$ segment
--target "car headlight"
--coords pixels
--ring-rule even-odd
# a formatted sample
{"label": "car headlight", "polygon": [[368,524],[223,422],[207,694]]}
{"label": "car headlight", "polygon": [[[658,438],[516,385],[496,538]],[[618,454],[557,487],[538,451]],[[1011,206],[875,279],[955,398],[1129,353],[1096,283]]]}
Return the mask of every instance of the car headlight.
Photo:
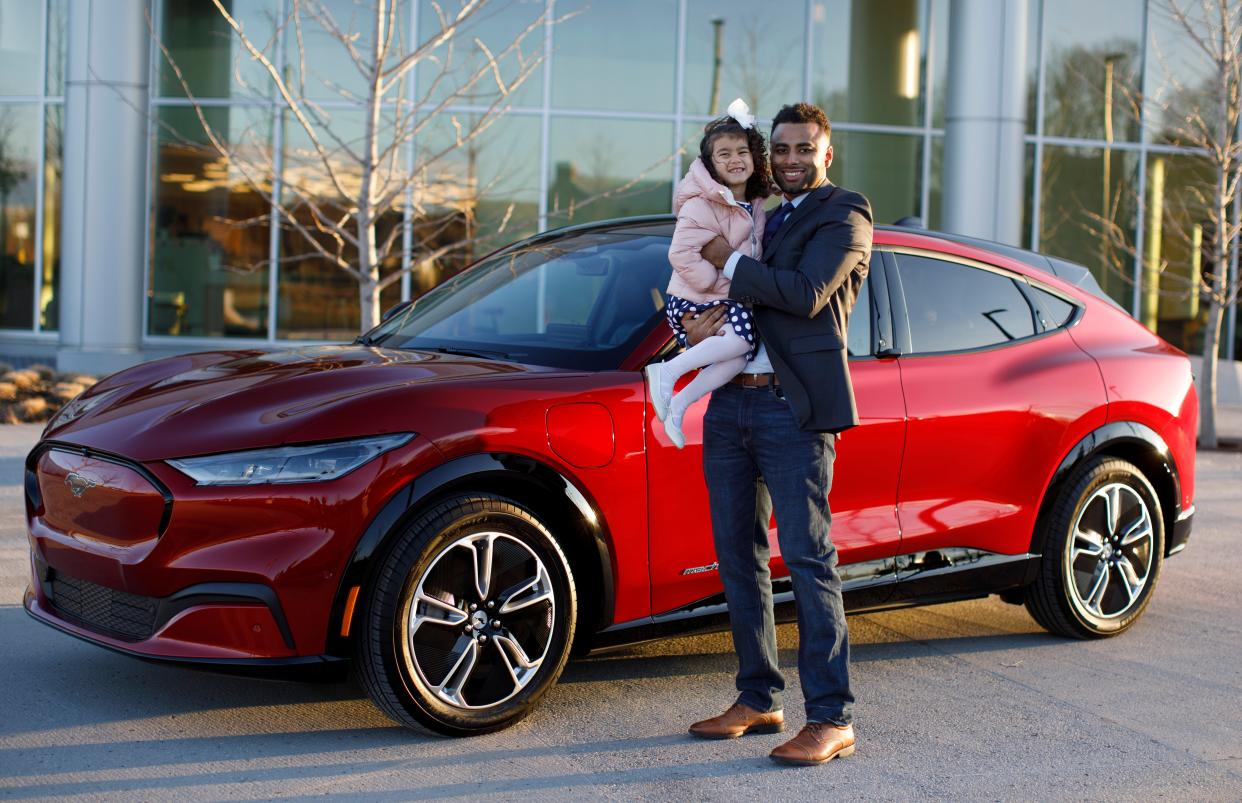
{"label": "car headlight", "polygon": [[406,444],[414,437],[414,433],[399,433],[337,442],[258,449],[199,457],[170,460],[166,462],[193,479],[201,486],[280,484],[324,481],[336,479],[363,465],[381,454]]}

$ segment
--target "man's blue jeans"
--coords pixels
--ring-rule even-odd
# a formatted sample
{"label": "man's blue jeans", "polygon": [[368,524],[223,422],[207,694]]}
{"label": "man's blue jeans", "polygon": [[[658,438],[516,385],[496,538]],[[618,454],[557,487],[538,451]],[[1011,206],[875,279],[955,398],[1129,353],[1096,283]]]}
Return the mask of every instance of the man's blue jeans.
{"label": "man's blue jeans", "polygon": [[769,562],[768,524],[771,511],[775,509],[781,552],[793,583],[799,631],[798,667],[808,722],[851,723],[853,698],[848,678],[848,640],[835,547],[831,541],[828,499],[835,453],[835,435],[800,430],[792,410],[778,390],[743,387],[729,383],[714,391],[704,419],[704,467],[719,571],[724,585],[739,668],[737,677],[738,701],[763,712],[779,709],[784,682],[778,663]]}

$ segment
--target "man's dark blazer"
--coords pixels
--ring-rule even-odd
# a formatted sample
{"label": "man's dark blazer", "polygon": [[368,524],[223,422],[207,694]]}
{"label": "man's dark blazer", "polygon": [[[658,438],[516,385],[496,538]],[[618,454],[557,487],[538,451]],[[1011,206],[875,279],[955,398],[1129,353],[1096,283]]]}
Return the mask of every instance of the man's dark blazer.
{"label": "man's dark blazer", "polygon": [[872,211],[866,197],[827,182],[804,198],[779,228],[759,262],[743,255],[734,268],[730,297],[753,306],[757,328],[785,394],[802,429],[837,432],[859,423],[849,374],[846,341],[849,316],[869,267],[873,229]]}

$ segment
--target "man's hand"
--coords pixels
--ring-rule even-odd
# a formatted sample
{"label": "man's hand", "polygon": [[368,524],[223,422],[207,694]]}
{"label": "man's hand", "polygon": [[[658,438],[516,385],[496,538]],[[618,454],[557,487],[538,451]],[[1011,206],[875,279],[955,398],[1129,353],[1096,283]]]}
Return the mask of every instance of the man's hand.
{"label": "man's hand", "polygon": [[735,250],[728,243],[724,238],[718,236],[703,246],[700,252],[702,257],[719,269],[722,269]]}
{"label": "man's hand", "polygon": [[727,311],[725,305],[719,305],[699,314],[696,319],[690,312],[681,317],[681,322],[686,331],[688,346],[694,346],[710,337],[718,335],[726,317]]}

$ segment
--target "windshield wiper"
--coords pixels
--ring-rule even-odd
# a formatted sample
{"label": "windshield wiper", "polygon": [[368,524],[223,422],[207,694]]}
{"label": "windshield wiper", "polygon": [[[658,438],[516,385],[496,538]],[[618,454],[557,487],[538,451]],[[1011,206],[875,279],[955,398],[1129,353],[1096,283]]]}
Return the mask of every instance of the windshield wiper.
{"label": "windshield wiper", "polygon": [[354,339],[353,344],[357,345],[370,346],[376,345],[379,341],[379,338],[374,338],[367,334],[362,334]]}
{"label": "windshield wiper", "polygon": [[477,357],[487,359],[497,359],[507,361],[511,359],[511,355],[507,353],[498,351],[488,351],[473,349],[467,349],[455,347],[440,347],[414,347],[418,350],[438,353]]}

